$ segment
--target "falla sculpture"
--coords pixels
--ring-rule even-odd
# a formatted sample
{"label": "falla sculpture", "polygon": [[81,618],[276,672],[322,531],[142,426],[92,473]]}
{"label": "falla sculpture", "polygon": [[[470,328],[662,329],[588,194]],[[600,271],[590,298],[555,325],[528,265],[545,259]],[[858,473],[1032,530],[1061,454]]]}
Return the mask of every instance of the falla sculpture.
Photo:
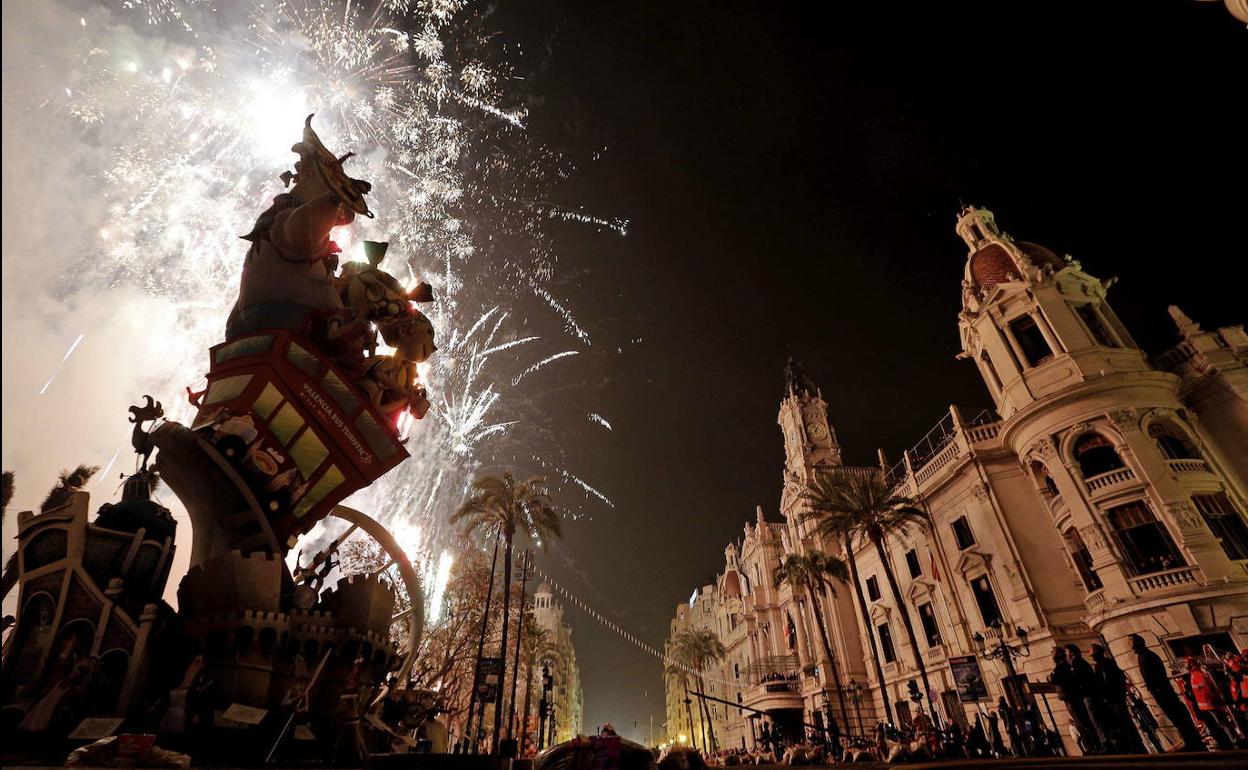
{"label": "falla sculpture", "polygon": [[[427,282],[408,288],[382,267],[388,244],[364,241],[364,261],[342,263],[331,231],[372,215],[365,197],[372,187],[344,171],[351,154],[335,157],[318,138],[309,115],[292,150],[299,159],[281,178],[286,185],[243,237],[248,243],[237,299],[228,317],[224,341],[210,349],[206,388],[186,393],[197,414],[189,426],[165,418],[164,406],[150,397],[130,409],[133,445],[142,467],[127,483],[122,502],[88,519],[88,492],[70,485],[50,509],[19,514],[15,564],[5,572],[5,592],[18,587],[18,610],[4,665],[6,708],[27,725],[66,727],[82,716],[119,716],[139,732],[189,736],[208,752],[225,749],[225,763],[242,756],[283,757],[294,731],[311,736],[340,761],[355,761],[404,741],[393,719],[431,706],[405,686],[423,630],[423,604],[396,615],[394,582],[402,582],[409,596],[422,596],[418,574],[394,537],[376,519],[340,503],[408,459],[405,442],[419,433],[418,422],[401,438],[397,427],[405,414],[419,421],[430,409],[417,367],[436,352],[433,324],[414,305],[434,300]],[[122,637],[131,641],[100,658],[115,684],[71,721],[47,705],[69,681],[52,650],[72,647],[80,656],[95,655]],[[178,497],[193,525],[189,570],[179,584],[177,613],[161,600],[174,549],[175,519],[149,497],[159,480]],[[341,579],[327,587],[336,550],[356,529],[375,540],[395,569]],[[301,536],[329,515],[344,520],[348,528],[292,572],[284,560]],[[44,587],[56,579],[79,585],[100,604],[124,606],[120,624],[102,621],[98,608],[79,618],[80,600],[55,599]],[[104,570],[107,549],[132,554],[120,571]],[[394,622],[405,623],[407,642],[400,650],[391,632]],[[226,734],[250,736],[246,742],[213,740]],[[255,720],[250,727],[222,714]]]}

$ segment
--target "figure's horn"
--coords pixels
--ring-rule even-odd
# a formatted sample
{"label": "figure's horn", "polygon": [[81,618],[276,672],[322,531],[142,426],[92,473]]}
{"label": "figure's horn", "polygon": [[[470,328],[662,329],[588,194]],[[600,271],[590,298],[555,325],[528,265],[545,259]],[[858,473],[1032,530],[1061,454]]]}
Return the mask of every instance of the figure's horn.
{"label": "figure's horn", "polygon": [[408,300],[423,303],[433,301],[433,293],[432,288],[427,282],[422,282],[407,292],[406,296]]}

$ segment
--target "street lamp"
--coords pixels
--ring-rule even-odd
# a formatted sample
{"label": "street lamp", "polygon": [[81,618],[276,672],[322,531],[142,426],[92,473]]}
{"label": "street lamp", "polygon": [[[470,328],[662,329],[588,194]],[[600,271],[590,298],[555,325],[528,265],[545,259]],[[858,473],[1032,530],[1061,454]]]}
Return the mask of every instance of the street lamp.
{"label": "street lamp", "polygon": [[537,747],[539,751],[544,747],[546,735],[546,727],[547,720],[553,710],[550,696],[553,685],[553,679],[547,663],[542,664],[542,697],[539,702],[539,723],[537,739]]}
{"label": "street lamp", "polygon": [[[1017,676],[1013,660],[1030,656],[1027,628],[1020,626],[1012,626],[1008,629],[1002,625],[1001,620],[996,620],[990,625],[996,632],[996,638],[990,641],[978,631],[971,636],[979,656],[989,660],[1001,660],[1005,665],[1007,672],[1006,696],[1011,710],[1016,718],[1021,699],[1016,697]],[[1017,641],[1012,643],[1007,639],[1012,635]]]}
{"label": "street lamp", "polygon": [[831,751],[835,752],[839,752],[840,736],[840,725],[836,722],[831,703],[831,692],[825,687],[822,693],[824,701],[823,706],[825,725],[825,737]]}
{"label": "street lamp", "polygon": [[843,686],[845,693],[850,699],[854,707],[860,736],[864,734],[864,726],[860,708],[863,695],[863,689],[862,684],[851,678],[847,684]]}

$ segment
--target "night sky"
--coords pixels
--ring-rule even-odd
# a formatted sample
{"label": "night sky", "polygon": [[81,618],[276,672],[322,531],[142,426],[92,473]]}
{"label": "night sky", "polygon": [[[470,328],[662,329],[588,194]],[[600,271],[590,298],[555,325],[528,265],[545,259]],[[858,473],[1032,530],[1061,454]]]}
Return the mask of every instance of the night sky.
{"label": "night sky", "polygon": [[[1165,306],[1176,303],[1207,328],[1244,321],[1242,233],[1246,209],[1243,101],[1245,30],[1217,3],[876,3],[594,2],[507,3],[497,11],[504,33],[521,45],[536,103],[530,126],[544,141],[583,156],[600,149],[559,192],[561,202],[632,222],[626,238],[559,225],[564,293],[596,342],[578,366],[550,370],[552,397],[584,401],[567,414],[602,413],[614,431],[587,432],[583,423],[551,424],[552,430],[582,437],[568,447],[572,466],[612,498],[616,507],[570,525],[560,549],[543,560],[556,576],[622,626],[659,647],[675,606],[714,574],[757,503],[775,520],[783,455],[777,421],[782,365],[790,353],[803,360],[821,388],[849,463],[873,463],[877,446],[896,458],[955,403],[971,411],[991,404],[973,365],[954,360],[965,248],[952,229],[960,200],[991,208],[1006,232],[1076,256],[1094,276],[1122,276],[1109,300],[1144,346],[1158,352],[1176,341]],[[569,607],[583,673],[587,730],[607,721],[642,741],[664,721],[660,664]],[[588,376],[593,385],[562,389]]]}

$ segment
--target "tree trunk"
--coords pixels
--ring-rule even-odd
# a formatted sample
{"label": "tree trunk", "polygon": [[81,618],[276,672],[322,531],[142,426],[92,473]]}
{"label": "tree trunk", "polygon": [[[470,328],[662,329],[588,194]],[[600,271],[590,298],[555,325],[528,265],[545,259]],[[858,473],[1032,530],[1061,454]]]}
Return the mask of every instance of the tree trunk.
{"label": "tree trunk", "polygon": [[849,535],[844,535],[843,542],[846,553],[846,559],[865,628],[873,650],[873,661],[887,722],[894,723],[891,704],[889,703],[885,680],[881,662],[881,656],[879,646],[871,620],[861,583]]}
{"label": "tree trunk", "polygon": [[527,663],[526,669],[523,720],[521,724],[521,732],[519,748],[521,757],[523,755],[526,745],[530,714],[532,687],[532,672],[534,660],[531,658]]}
{"label": "tree trunk", "polygon": [[[483,611],[481,629],[473,673],[473,678],[470,684],[470,695],[468,712],[465,724],[464,750],[466,754],[470,745],[475,750],[476,735],[473,731],[473,718],[477,700],[476,683],[484,650],[485,637],[488,629],[489,613],[492,598],[499,546],[499,540],[496,535],[489,584]],[[484,714],[485,703],[481,703],[481,714]]]}
{"label": "tree trunk", "polygon": [[[704,698],[700,698],[706,713],[706,727],[709,738],[709,746],[708,751],[714,751],[716,744],[712,720],[711,707],[711,703]],[[698,680],[700,693],[706,693],[705,681],[699,668]]]}
{"label": "tree trunk", "polygon": [[812,590],[810,593],[815,620],[820,633],[825,655],[829,662],[833,684],[836,689],[841,715],[836,732],[839,733],[842,728],[848,726],[844,696],[841,686],[840,675],[835,656],[832,652],[829,638],[816,591]]}
{"label": "tree trunk", "polygon": [[499,658],[500,662],[498,690],[495,705],[492,735],[492,752],[497,755],[501,748],[499,744],[502,720],[503,690],[506,676],[505,665],[509,631],[509,618],[511,594],[510,590],[512,571],[513,535],[509,532],[505,533],[503,596],[503,610],[501,640]]}
{"label": "tree trunk", "polygon": [[924,700],[928,700],[928,695],[931,691],[926,669],[909,614],[906,606],[903,602],[895,575],[887,558],[882,537],[872,537],[895,602],[897,606],[912,650],[913,656],[923,684],[923,692]]}
{"label": "tree trunk", "polygon": [[694,729],[692,715],[691,702],[688,689],[687,674],[682,677],[682,683],[684,688],[685,698],[685,703],[689,728],[689,737],[691,746],[696,747],[697,734]]}
{"label": "tree trunk", "polygon": [[514,738],[514,724],[516,713],[516,703],[517,687],[519,679],[521,644],[523,636],[523,627],[525,611],[525,593],[527,584],[528,562],[528,550],[523,552],[521,564],[522,574],[520,602],[513,670],[513,679],[508,712],[508,724],[507,735],[509,739]]}

